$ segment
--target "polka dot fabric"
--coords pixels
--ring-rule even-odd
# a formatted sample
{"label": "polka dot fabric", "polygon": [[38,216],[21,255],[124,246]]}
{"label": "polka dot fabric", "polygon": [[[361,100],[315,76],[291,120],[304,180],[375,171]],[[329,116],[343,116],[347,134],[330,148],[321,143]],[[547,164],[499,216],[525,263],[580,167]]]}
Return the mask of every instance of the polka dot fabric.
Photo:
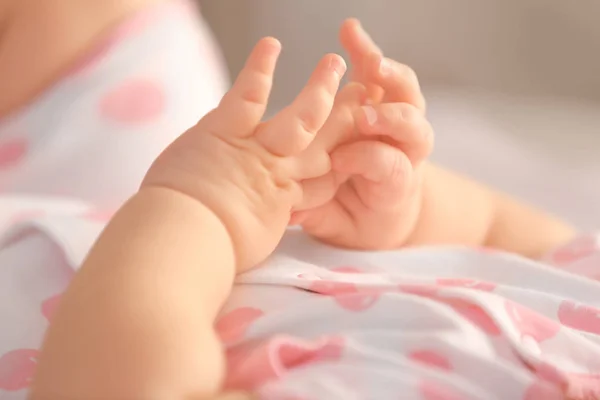
{"label": "polka dot fabric", "polygon": [[[261,399],[521,399],[595,399],[600,393],[600,285],[593,280],[507,254],[464,249],[429,249],[374,253],[338,250],[307,240],[300,232],[290,229],[274,256],[261,268],[238,277],[232,296],[215,322],[215,328],[225,346],[228,370],[226,382],[227,388],[250,390]],[[0,335],[0,399],[24,399],[35,370],[39,343],[69,280],[113,212],[76,201],[31,197],[0,198],[0,208],[15,216],[4,221],[5,233],[0,243],[0,314],[4,325]]]}
{"label": "polka dot fabric", "polygon": [[66,70],[64,76],[33,102],[15,114],[0,118],[0,193],[21,193],[72,197],[89,202],[100,208],[115,209],[136,191],[150,165],[166,146],[217,105],[227,86],[226,74],[207,29],[199,18],[190,0],[166,0],[141,11],[105,35]]}
{"label": "polka dot fabric", "polygon": [[[226,74],[209,33],[191,2],[180,0],[168,0],[144,9],[116,27],[66,69],[66,73],[44,93],[17,113],[0,118],[0,400],[25,400],[37,363],[39,346],[66,287],[94,241],[121,203],[137,190],[149,165],[172,140],[192,125],[217,104],[227,86]],[[243,339],[245,331],[233,329]]]}
{"label": "polka dot fabric", "polygon": [[[567,272],[569,265],[561,255],[560,268],[499,252],[483,252],[477,249],[426,249],[379,253],[355,252],[335,249],[309,241],[298,231],[290,230],[270,262],[262,268],[239,276],[233,295],[216,324],[217,331],[227,336],[228,388],[256,391],[261,399],[438,399],[520,399],[527,400],[600,398],[600,284],[593,280]],[[559,250],[553,253],[590,257],[592,253],[587,246],[585,251]],[[588,246],[589,236],[580,239]],[[328,342],[336,344],[326,351]]]}

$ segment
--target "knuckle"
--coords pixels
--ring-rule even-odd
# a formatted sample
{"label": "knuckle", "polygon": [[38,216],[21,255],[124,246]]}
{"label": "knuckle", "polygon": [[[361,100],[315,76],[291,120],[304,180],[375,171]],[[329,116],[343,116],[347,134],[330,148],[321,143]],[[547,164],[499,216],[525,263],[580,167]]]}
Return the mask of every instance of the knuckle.
{"label": "knuckle", "polygon": [[265,102],[262,90],[253,87],[249,87],[240,91],[239,97],[243,102],[254,105],[258,105],[263,106]]}
{"label": "knuckle", "polygon": [[256,82],[256,86],[266,86],[270,85],[273,79],[273,75],[264,70],[255,69],[247,72],[247,77],[248,81],[252,82]]}
{"label": "knuckle", "polygon": [[304,132],[297,134],[293,135],[286,141],[285,150],[282,151],[283,154],[289,156],[299,154],[308,148],[314,136]]}
{"label": "knuckle", "polygon": [[268,99],[268,95],[271,79],[269,75],[258,71],[247,72],[244,82],[248,82],[249,83],[239,85],[237,92],[238,96],[245,102],[252,104],[265,105]]}
{"label": "knuckle", "polygon": [[295,113],[296,125],[301,132],[305,133],[314,134],[318,129],[315,122],[316,118],[315,119],[314,111],[309,109],[303,109]]}
{"label": "knuckle", "polygon": [[334,105],[337,93],[337,88],[330,85],[324,85],[315,88],[313,95],[314,97],[312,101],[320,106],[324,108],[330,108]]}
{"label": "knuckle", "polygon": [[296,126],[299,128],[300,132],[306,133],[312,136],[314,136],[321,127],[321,117],[318,112],[316,107],[312,107],[310,108],[302,108],[294,113],[294,117],[296,121]]}
{"label": "knuckle", "polygon": [[399,151],[390,152],[390,157],[387,177],[390,181],[394,182],[398,182],[402,181],[407,169],[406,161],[404,155]]}
{"label": "knuckle", "polygon": [[415,154],[415,162],[419,162],[428,157],[433,149],[435,140],[433,130],[431,124],[426,120],[424,124],[419,124],[415,133],[415,138],[413,146],[413,150]]}
{"label": "knuckle", "polygon": [[339,80],[332,77],[333,73],[327,78],[322,80],[314,84],[313,91],[314,89],[316,99],[324,103],[332,102],[336,96],[338,92],[339,86]]}
{"label": "knuckle", "polygon": [[421,120],[422,116],[421,112],[413,105],[408,103],[399,103],[397,112],[400,119],[405,122],[411,122],[409,123],[415,122]]}

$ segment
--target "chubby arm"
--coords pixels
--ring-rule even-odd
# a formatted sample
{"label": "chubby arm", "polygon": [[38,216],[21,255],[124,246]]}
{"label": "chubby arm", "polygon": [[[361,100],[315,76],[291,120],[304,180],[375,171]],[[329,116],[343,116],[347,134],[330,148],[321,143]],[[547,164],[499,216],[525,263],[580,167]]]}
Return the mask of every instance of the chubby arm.
{"label": "chubby arm", "polygon": [[30,399],[40,400],[63,399],[203,399],[217,394],[224,374],[224,361],[220,343],[213,329],[213,320],[229,293],[235,272],[234,250],[228,233],[218,218],[198,201],[174,191],[158,188],[144,188],[120,210],[104,231],[66,293],[47,335]]}
{"label": "chubby arm", "polygon": [[408,241],[408,245],[439,244],[453,244],[492,247],[520,254],[532,258],[538,258],[553,248],[569,240],[575,233],[574,228],[552,216],[499,192],[433,164],[426,164],[424,173],[421,209],[418,222]]}
{"label": "chubby arm", "polygon": [[[65,294],[49,328],[30,395],[33,400],[154,399],[198,400],[216,396],[224,378],[224,359],[219,341],[213,329],[213,321],[228,296],[236,272],[242,272],[265,260],[276,247],[285,231],[292,210],[302,203],[302,182],[310,177],[327,175],[331,169],[328,162],[305,164],[302,160],[313,139],[329,117],[345,66],[341,57],[331,54],[324,57],[315,69],[308,83],[292,104],[267,122],[262,123],[281,46],[276,39],[266,38],[258,42],[234,84],[218,106],[164,150],[147,173],[141,189],[116,214],[103,232]],[[223,399],[244,399],[245,395],[230,394]],[[321,149],[321,160],[327,157],[326,149]]]}

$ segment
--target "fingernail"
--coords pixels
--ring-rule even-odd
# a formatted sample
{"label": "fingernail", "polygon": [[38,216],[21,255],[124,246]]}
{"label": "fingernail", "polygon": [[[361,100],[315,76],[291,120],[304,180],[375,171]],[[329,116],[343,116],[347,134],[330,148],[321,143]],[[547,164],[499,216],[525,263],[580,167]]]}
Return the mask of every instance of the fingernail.
{"label": "fingernail", "polygon": [[362,109],[366,119],[367,124],[370,126],[374,126],[377,122],[377,113],[375,109],[370,105],[364,105],[366,106],[362,106]]}
{"label": "fingernail", "polygon": [[382,57],[379,68],[379,72],[381,76],[386,76],[390,75],[392,69],[392,65],[391,60],[388,59],[384,57]]}
{"label": "fingernail", "polygon": [[268,37],[262,40],[264,41],[267,51],[273,56],[278,56],[282,49],[281,44],[277,39],[270,37]]}
{"label": "fingernail", "polygon": [[345,74],[347,67],[345,61],[340,57],[331,57],[329,63],[329,68],[337,74],[340,78]]}

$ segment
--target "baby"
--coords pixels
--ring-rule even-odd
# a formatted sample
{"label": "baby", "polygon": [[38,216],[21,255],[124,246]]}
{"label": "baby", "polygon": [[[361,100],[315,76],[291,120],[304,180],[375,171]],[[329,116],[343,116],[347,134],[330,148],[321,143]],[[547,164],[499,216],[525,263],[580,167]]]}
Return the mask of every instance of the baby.
{"label": "baby", "polygon": [[[57,154],[26,167],[21,163],[5,172],[8,190],[36,195],[2,200],[13,215],[0,247],[3,326],[0,354],[0,391],[2,398],[23,398],[38,356],[37,372],[29,395],[34,399],[201,399],[219,395],[225,389],[249,391],[260,399],[531,399],[593,398],[600,394],[599,285],[594,281],[531,260],[543,259],[591,278],[600,256],[595,236],[575,237],[572,228],[536,210],[427,162],[434,140],[416,78],[410,69],[385,57],[353,19],[343,25],[340,38],[353,64],[353,82],[339,89],[346,65],[338,55],[326,55],[294,102],[270,120],[262,122],[281,45],[271,37],[258,42],[236,82],[217,107],[176,140],[172,129],[146,117],[147,109],[157,108],[151,89],[141,100],[143,112],[123,113],[130,103],[106,102],[110,124],[98,126],[98,135],[120,128],[122,136],[139,129],[164,129],[172,142],[151,165],[139,190],[128,194],[137,173],[111,194],[117,172],[99,176],[111,163],[97,164],[88,176],[54,168],[61,160]],[[86,128],[57,93],[96,96],[124,70],[140,74],[143,37],[140,33],[128,43],[119,42],[102,64],[84,67],[85,75],[48,90],[45,98],[5,124],[26,120],[63,133],[62,126]],[[158,42],[160,21],[177,33],[183,24],[162,8],[157,20],[146,20],[144,32],[155,32]],[[111,148],[115,162],[142,164],[147,160],[127,160],[125,154],[139,155],[131,142]],[[89,203],[109,208],[131,195],[97,238],[105,223]],[[152,64],[157,75],[177,81],[172,59]],[[47,177],[25,188],[27,174],[14,176],[21,167],[26,171],[49,171]],[[44,331],[43,316],[52,320],[41,355],[34,348]],[[61,113],[57,121],[42,112],[57,104]],[[94,141],[85,156],[115,139]],[[45,212],[16,219],[15,215],[37,208]],[[57,177],[76,180],[54,189]],[[76,200],[48,199],[46,194],[60,194]],[[72,132],[61,138],[80,147]],[[184,119],[177,114],[160,121]],[[58,296],[68,284],[55,313]]]}

